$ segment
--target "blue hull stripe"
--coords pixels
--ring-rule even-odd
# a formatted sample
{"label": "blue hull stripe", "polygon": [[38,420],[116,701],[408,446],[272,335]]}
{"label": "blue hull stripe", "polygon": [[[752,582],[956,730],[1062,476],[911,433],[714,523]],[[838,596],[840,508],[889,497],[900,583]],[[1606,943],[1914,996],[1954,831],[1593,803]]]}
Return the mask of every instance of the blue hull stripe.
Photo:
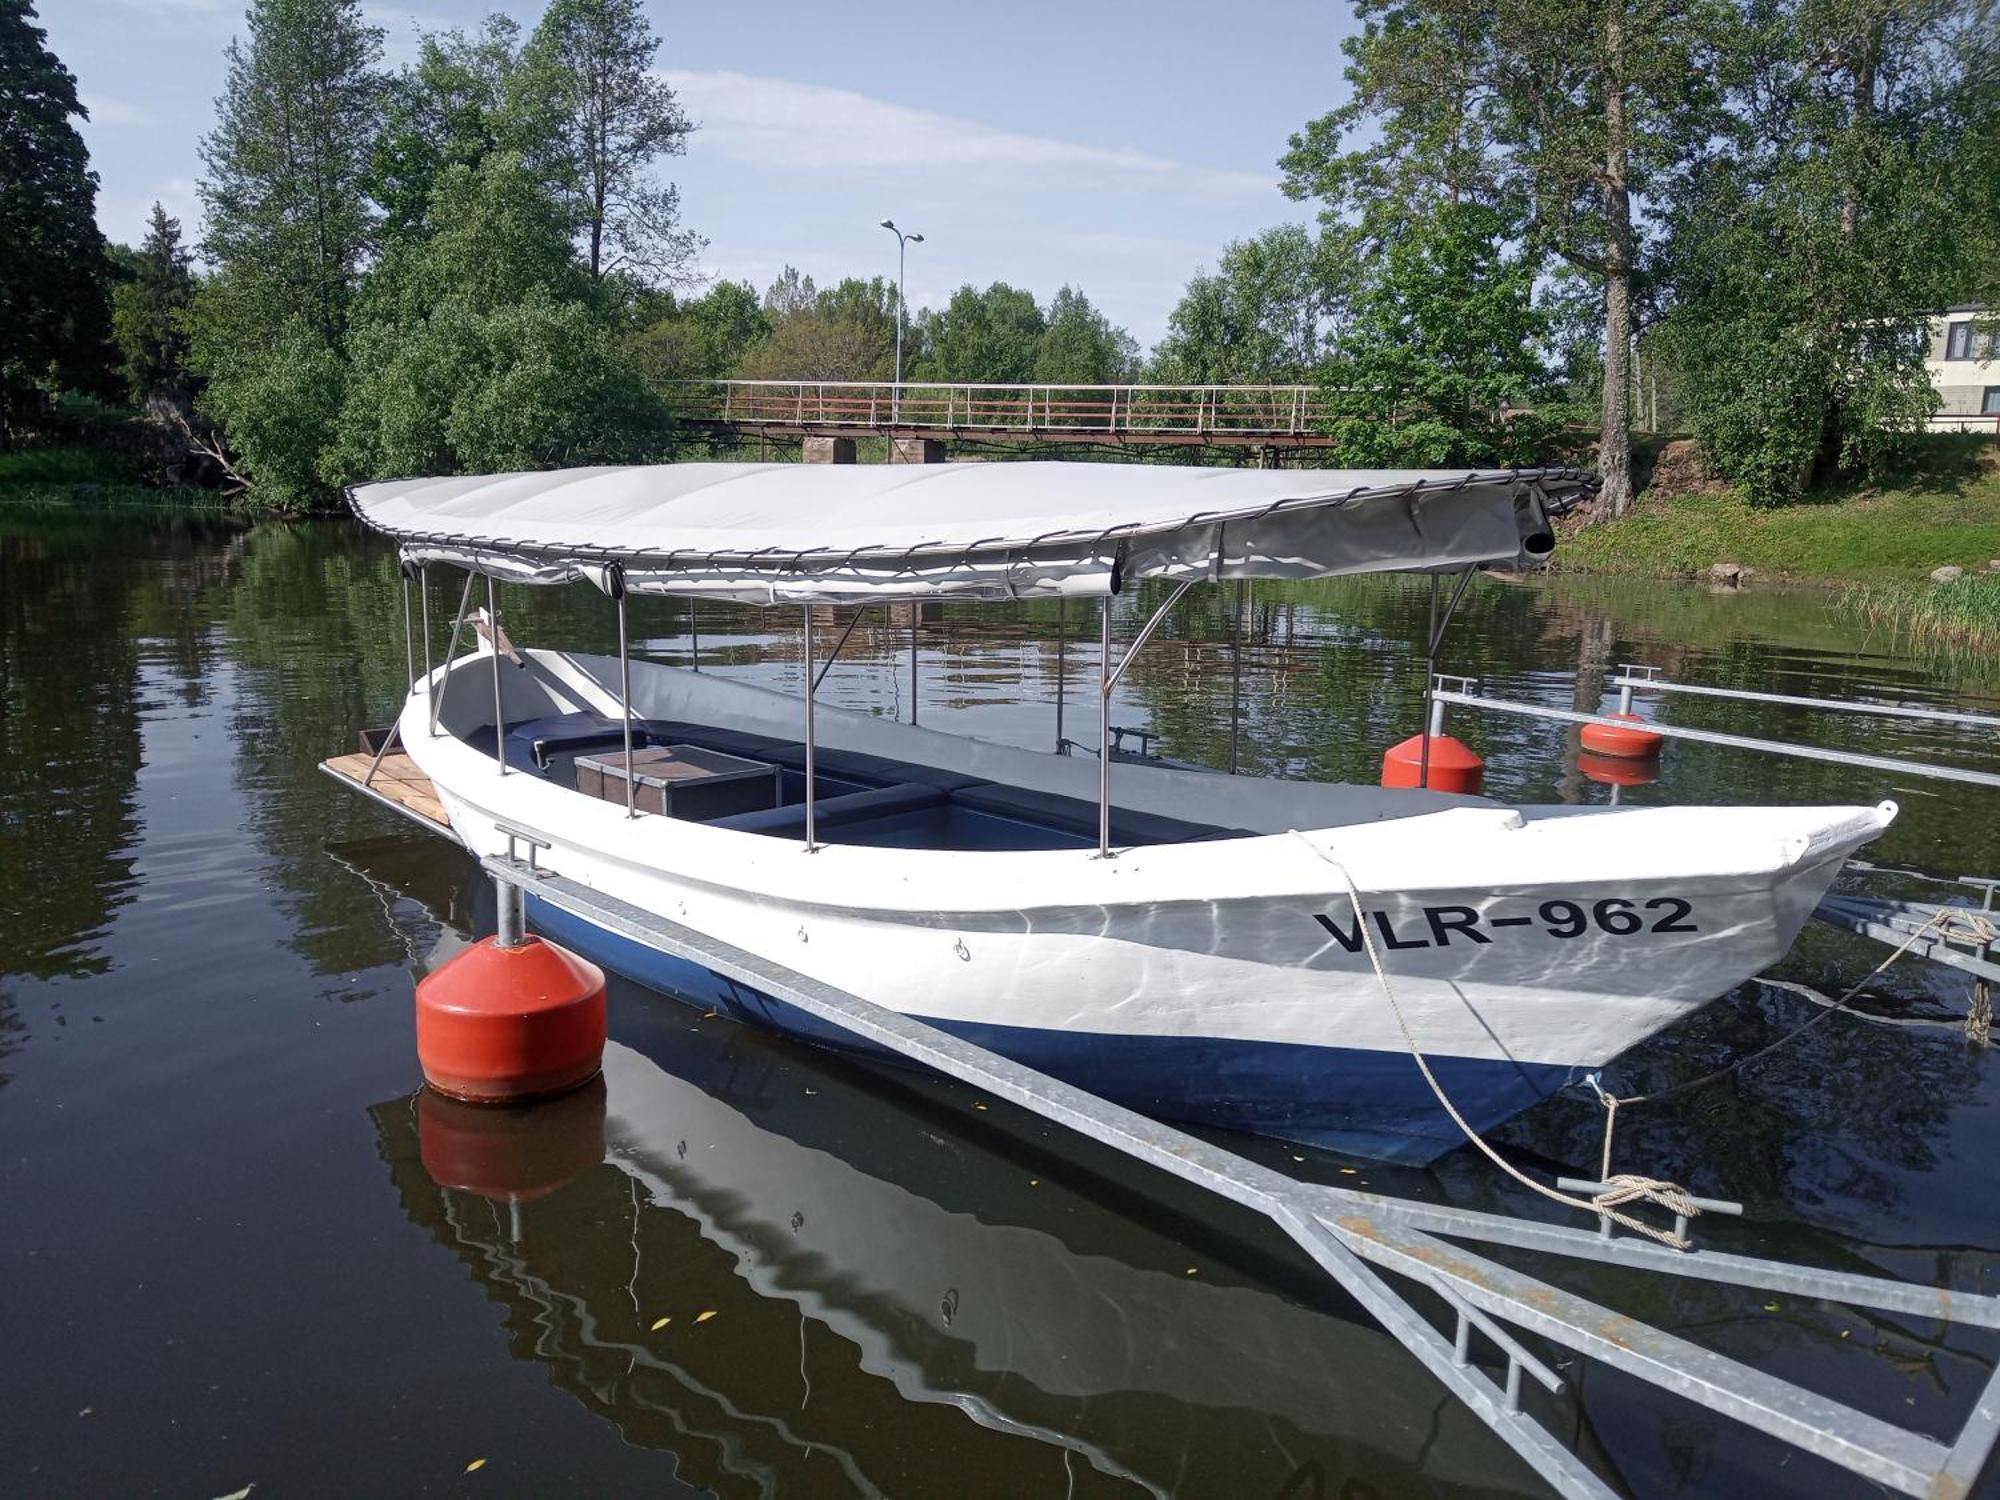
{"label": "blue hull stripe", "polygon": [[[1383,1161],[1421,1166],[1463,1143],[1463,1136],[1437,1103],[1413,1060],[1404,1053],[1228,1039],[1091,1033],[919,1017],[931,1025],[1094,1093],[1154,1116],[1253,1132]],[[771,996],[619,935],[530,896],[529,910],[536,927],[619,974],[690,1004],[851,1052],[884,1054],[848,1033]],[[1564,1085],[1576,1071],[1563,1064],[1527,1064],[1434,1056],[1429,1060],[1439,1082],[1474,1129],[1487,1131]]]}

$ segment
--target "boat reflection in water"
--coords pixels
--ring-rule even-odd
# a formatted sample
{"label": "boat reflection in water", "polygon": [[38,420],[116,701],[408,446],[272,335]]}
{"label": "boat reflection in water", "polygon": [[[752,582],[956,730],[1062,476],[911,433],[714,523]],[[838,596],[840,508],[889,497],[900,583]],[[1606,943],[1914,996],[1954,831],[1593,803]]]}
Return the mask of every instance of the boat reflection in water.
{"label": "boat reflection in water", "polygon": [[421,1096],[377,1105],[372,1115],[403,1203],[506,1309],[516,1357],[546,1361],[559,1382],[638,1444],[676,1451],[682,1478],[727,1495],[893,1495],[1457,1496],[1539,1492],[1516,1460],[1384,1333],[1328,1304],[1305,1275],[1294,1301],[1251,1246],[1136,1197],[1114,1207],[1116,1187],[1040,1153],[1071,1149],[1064,1138],[1011,1139],[1001,1111],[971,1116],[901,1081],[615,985],[612,1010],[627,1041],[607,1048],[603,1088],[493,1124]]}

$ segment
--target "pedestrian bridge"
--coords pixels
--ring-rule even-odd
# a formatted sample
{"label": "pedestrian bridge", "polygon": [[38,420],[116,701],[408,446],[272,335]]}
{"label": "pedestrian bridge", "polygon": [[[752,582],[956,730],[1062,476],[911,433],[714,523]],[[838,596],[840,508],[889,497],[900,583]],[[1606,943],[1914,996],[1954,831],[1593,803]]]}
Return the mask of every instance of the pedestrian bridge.
{"label": "pedestrian bridge", "polygon": [[1331,446],[1329,394],[1316,385],[1099,385],[814,381],[703,380],[675,382],[669,392],[679,424],[697,431],[756,437],[878,436],[915,439],[1295,448]]}

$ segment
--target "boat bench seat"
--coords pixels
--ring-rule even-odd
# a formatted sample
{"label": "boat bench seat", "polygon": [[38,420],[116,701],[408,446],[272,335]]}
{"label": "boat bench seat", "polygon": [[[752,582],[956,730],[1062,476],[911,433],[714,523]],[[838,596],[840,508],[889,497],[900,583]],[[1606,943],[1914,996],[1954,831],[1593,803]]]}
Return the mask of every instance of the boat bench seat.
{"label": "boat bench seat", "polygon": [[[906,813],[944,804],[948,795],[938,788],[910,782],[819,799],[815,803],[815,834],[859,822]],[[735,814],[711,820],[709,826],[783,837],[805,838],[805,809],[803,801],[778,807]]]}
{"label": "boat bench seat", "polygon": [[[969,809],[1096,838],[1100,823],[1097,803],[1037,790],[986,782],[954,791],[950,800]],[[1114,806],[1111,815],[1112,842],[1126,846],[1166,844],[1249,836],[1245,832]]]}

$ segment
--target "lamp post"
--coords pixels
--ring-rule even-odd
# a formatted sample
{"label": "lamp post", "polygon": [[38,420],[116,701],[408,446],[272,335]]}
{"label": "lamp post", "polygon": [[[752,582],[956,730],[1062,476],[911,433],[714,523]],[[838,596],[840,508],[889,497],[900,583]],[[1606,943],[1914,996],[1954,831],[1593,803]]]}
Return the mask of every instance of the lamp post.
{"label": "lamp post", "polygon": [[898,288],[895,365],[895,382],[892,398],[892,424],[900,421],[900,389],[902,382],[902,358],[905,315],[904,274],[907,243],[923,243],[924,237],[921,233],[906,233],[897,227],[891,219],[884,218],[879,225],[895,234],[899,242],[898,265]]}

